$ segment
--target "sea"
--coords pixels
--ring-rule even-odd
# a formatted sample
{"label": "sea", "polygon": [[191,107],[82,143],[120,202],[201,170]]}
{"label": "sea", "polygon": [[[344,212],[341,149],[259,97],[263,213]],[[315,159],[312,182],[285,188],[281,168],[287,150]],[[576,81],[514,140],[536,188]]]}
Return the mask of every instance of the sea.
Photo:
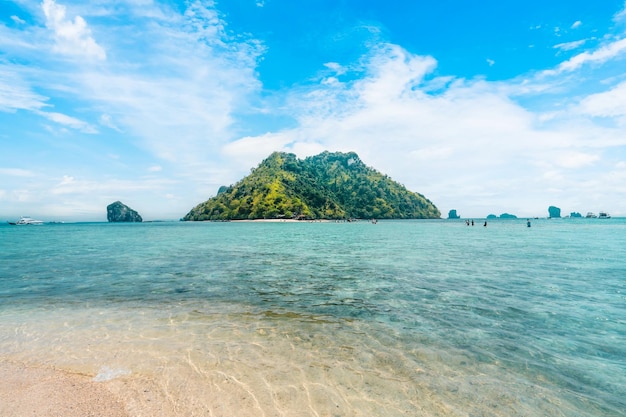
{"label": "sea", "polygon": [[462,220],[418,220],[338,222],[221,222],[71,223],[34,226],[0,225],[0,360],[24,366],[47,368],[84,375],[122,398],[131,416],[544,416],[626,416],[626,219],[563,219],[523,219],[477,221],[470,227]]}

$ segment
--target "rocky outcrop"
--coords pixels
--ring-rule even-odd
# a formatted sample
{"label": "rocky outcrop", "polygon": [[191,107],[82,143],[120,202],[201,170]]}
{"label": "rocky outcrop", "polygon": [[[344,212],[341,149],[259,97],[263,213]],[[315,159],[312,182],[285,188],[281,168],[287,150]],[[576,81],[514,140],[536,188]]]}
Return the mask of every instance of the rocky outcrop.
{"label": "rocky outcrop", "polygon": [[119,201],[117,201],[107,206],[107,218],[108,222],[142,222],[142,218],[137,212]]}
{"label": "rocky outcrop", "polygon": [[460,217],[461,216],[457,214],[457,210],[453,209],[449,211],[448,215],[448,219],[459,219]]}
{"label": "rocky outcrop", "polygon": [[560,218],[561,216],[561,209],[557,207],[553,206],[550,206],[548,209],[550,219],[551,218]]}

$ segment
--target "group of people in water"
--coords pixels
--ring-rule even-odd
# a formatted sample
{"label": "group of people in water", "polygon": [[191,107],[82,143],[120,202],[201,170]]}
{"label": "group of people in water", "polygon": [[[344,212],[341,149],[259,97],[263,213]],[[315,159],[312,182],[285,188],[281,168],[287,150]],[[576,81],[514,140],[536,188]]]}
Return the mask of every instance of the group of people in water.
{"label": "group of people in water", "polygon": [[[469,219],[465,221],[466,225],[469,226],[474,226],[475,224],[473,219],[471,220],[469,220]],[[487,221],[485,221],[483,226],[486,227],[487,227]]]}
{"label": "group of people in water", "polygon": [[[466,219],[465,222],[466,226],[474,226],[475,224],[474,220],[472,219]],[[527,227],[531,227],[531,224],[530,219],[527,219]],[[487,227],[487,221],[485,221],[483,226],[486,227]]]}

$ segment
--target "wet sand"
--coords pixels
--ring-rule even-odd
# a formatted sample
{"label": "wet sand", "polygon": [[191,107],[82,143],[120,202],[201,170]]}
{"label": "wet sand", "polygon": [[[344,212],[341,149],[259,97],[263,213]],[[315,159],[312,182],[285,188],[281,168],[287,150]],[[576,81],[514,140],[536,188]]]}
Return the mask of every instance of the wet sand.
{"label": "wet sand", "polygon": [[33,368],[6,362],[0,362],[0,416],[24,417],[28,416],[47,417],[95,417],[99,416],[114,417],[128,417],[124,403],[106,388],[105,384],[94,382],[90,376],[74,374],[55,370],[40,368]]}

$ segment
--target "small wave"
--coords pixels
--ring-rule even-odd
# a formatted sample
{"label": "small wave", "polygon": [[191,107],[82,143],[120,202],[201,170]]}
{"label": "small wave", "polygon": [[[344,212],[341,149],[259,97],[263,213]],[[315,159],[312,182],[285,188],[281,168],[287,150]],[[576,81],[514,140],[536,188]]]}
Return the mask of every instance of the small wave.
{"label": "small wave", "polygon": [[93,379],[93,381],[98,382],[103,382],[112,380],[121,376],[130,375],[131,371],[123,369],[113,369],[103,365],[100,369],[97,375]]}

